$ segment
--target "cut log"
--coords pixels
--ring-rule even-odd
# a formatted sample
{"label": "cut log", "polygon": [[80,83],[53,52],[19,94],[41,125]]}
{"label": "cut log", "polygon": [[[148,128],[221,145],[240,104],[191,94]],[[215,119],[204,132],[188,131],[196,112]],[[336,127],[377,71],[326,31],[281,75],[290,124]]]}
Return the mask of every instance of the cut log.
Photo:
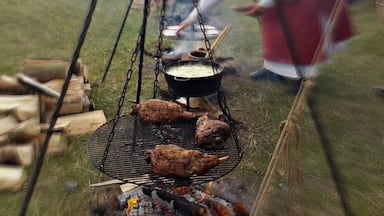
{"label": "cut log", "polygon": [[30,141],[30,140],[40,136],[40,130],[41,130],[39,121],[41,120],[38,118],[32,118],[18,124],[18,125],[14,130],[10,132],[10,136],[11,142],[16,143],[22,143]]}
{"label": "cut log", "polygon": [[[34,65],[47,64],[54,63],[67,62],[71,62],[71,57],[28,57],[30,58],[26,58],[23,63],[25,65]],[[78,61],[81,62],[80,58]]]}
{"label": "cut log", "polygon": [[0,136],[0,147],[5,145],[10,144],[10,139],[8,134],[3,134],[1,135]]}
{"label": "cut log", "polygon": [[[80,94],[77,92],[81,91],[80,92],[84,90],[84,82],[82,77],[77,77],[79,76],[72,75],[66,94]],[[65,81],[65,79],[55,79],[44,83],[45,86],[58,92],[61,92],[63,86]]]}
{"label": "cut log", "polygon": [[42,84],[31,77],[25,74],[20,73],[16,75],[19,82],[28,88],[39,93],[52,97],[58,98],[60,96],[60,92],[58,92]]}
{"label": "cut log", "polygon": [[[64,97],[63,105],[62,103],[59,113],[59,116],[62,116],[70,114],[75,114],[83,112],[84,104],[84,102],[83,98],[80,98],[76,96],[70,96],[68,95]],[[41,100],[41,122],[46,123],[50,122],[52,118],[57,105],[56,100],[52,100],[52,98],[44,97],[42,97]],[[85,104],[85,106],[90,106],[86,104]]]}
{"label": "cut log", "polygon": [[[70,121],[59,121],[61,122],[56,122],[56,123],[53,129],[53,132],[66,132],[68,130],[70,123]],[[48,123],[42,124],[40,124],[41,130],[43,132],[44,132],[48,131],[49,127],[49,124]]]}
{"label": "cut log", "polygon": [[[45,66],[61,64],[67,64],[69,69],[69,67],[72,62],[72,58],[68,57],[39,57],[35,58],[29,58],[24,61],[24,65],[25,67],[32,66],[38,67],[41,66]],[[81,60],[82,59],[77,59],[77,61],[75,69],[74,74],[79,75],[81,76],[80,72]],[[56,79],[58,78],[53,78]]]}
{"label": "cut log", "polygon": [[25,103],[36,102],[38,101],[38,96],[36,95],[0,95],[0,110],[9,109],[10,107],[21,106],[19,105],[24,105]]}
{"label": "cut log", "polygon": [[[88,97],[84,94],[84,87],[83,78],[76,76],[72,76],[62,105],[60,110],[59,115],[63,115],[80,113],[88,109],[88,111],[90,106]],[[41,113],[43,122],[49,122],[52,117],[57,104],[57,99],[51,97],[41,96]],[[62,87],[65,81],[66,80],[60,79],[56,79],[43,84],[48,87],[61,93]]]}
{"label": "cut log", "polygon": [[12,115],[8,115],[8,116],[0,118],[0,135],[2,135],[10,132],[15,129],[18,125],[18,122],[16,118]]}
{"label": "cut log", "polygon": [[33,117],[38,117],[39,115],[39,100],[37,95],[0,95],[0,113],[2,113],[11,114],[15,116],[19,122],[24,121]]}
{"label": "cut log", "polygon": [[89,83],[84,83],[84,93],[88,96],[90,96],[91,90],[91,84]]}
{"label": "cut log", "polygon": [[38,103],[34,102],[30,103],[28,103],[23,106],[15,108],[12,109],[12,115],[16,117],[19,122],[22,122],[32,118],[39,118],[39,108]]}
{"label": "cut log", "polygon": [[89,79],[90,80],[88,67],[85,65],[81,65],[80,68],[80,73],[77,75],[82,76],[83,76],[84,80],[84,83],[89,83]]}
{"label": "cut log", "polygon": [[[46,82],[50,80],[57,79],[65,79],[66,76],[71,63],[71,59],[59,58],[30,58],[24,61],[23,69],[23,73],[41,82]],[[80,59],[75,66],[74,74],[80,74]]]}
{"label": "cut log", "polygon": [[28,166],[32,164],[35,155],[34,148],[34,144],[32,143],[26,143],[24,144],[13,144],[7,145],[0,147],[0,164],[20,165],[24,166]]}
{"label": "cut log", "polygon": [[60,116],[57,120],[57,124],[59,124],[64,121],[65,122],[70,122],[70,124],[68,130],[68,135],[76,135],[92,133],[93,132],[102,125],[106,123],[106,118],[103,111],[101,110],[97,110],[95,111],[77,114],[62,116]]}
{"label": "cut log", "polygon": [[90,103],[92,103],[87,95],[84,95],[82,99],[82,111],[80,112],[87,112],[91,111],[91,107],[94,106]]}
{"label": "cut log", "polygon": [[69,63],[65,62],[55,62],[57,63],[41,64],[24,65],[23,72],[25,74],[35,79],[40,82],[46,82],[50,80],[57,79],[65,79],[65,76],[66,78],[69,67]]}
{"label": "cut log", "polygon": [[[49,141],[48,146],[47,153],[59,153],[67,149],[68,145],[67,131],[69,127],[70,123],[69,121],[64,121],[60,122],[57,122],[54,127],[52,135]],[[42,133],[40,137],[39,144],[38,148],[40,149],[41,146],[44,142],[46,137],[46,133],[49,128],[49,124],[41,124],[41,129]]]}
{"label": "cut log", "polygon": [[12,192],[19,191],[24,183],[27,177],[27,174],[25,170],[22,166],[1,165],[0,166],[0,191],[10,191]]}
{"label": "cut log", "polygon": [[2,75],[0,78],[0,94],[14,95],[17,94],[26,94],[28,93],[28,89],[23,86],[19,83],[15,77],[11,77],[6,75]]}
{"label": "cut log", "polygon": [[[47,154],[60,153],[67,149],[68,147],[68,143],[67,132],[63,131],[64,132],[53,132],[51,136],[49,141],[47,150]],[[46,137],[46,134],[42,132],[40,144],[41,146],[44,142]]]}

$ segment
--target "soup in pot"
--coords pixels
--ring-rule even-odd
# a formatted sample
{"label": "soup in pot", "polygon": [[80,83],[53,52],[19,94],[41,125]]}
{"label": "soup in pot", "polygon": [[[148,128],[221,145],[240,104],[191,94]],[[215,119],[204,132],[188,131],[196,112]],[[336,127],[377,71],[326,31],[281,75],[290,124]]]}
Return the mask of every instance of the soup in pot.
{"label": "soup in pot", "polygon": [[167,74],[172,76],[186,78],[193,78],[206,77],[214,75],[218,71],[214,72],[212,67],[210,65],[196,64],[190,64],[188,65],[184,65],[169,67],[167,71],[166,72]]}

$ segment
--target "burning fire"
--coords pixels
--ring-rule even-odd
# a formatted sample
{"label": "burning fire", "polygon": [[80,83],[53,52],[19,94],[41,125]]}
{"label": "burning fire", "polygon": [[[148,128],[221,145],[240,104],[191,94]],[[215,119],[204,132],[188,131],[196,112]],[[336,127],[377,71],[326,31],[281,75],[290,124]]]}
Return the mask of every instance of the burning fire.
{"label": "burning fire", "polygon": [[138,197],[135,197],[128,199],[127,203],[126,216],[130,216],[130,212],[132,208],[135,208],[133,207],[137,206],[138,202],[139,202],[139,198]]}
{"label": "burning fire", "polygon": [[249,212],[244,204],[237,200],[233,201],[221,197],[216,193],[218,187],[221,194],[233,194],[231,193],[225,192],[225,188],[213,182],[209,182],[205,188],[201,189],[191,186],[185,186],[175,187],[169,190],[163,190],[139,187],[131,191],[127,191],[122,194],[123,199],[117,198],[120,203],[120,208],[125,210],[126,216],[136,215],[135,216],[153,215],[162,214],[160,215],[179,216],[189,215],[196,216],[249,216]]}

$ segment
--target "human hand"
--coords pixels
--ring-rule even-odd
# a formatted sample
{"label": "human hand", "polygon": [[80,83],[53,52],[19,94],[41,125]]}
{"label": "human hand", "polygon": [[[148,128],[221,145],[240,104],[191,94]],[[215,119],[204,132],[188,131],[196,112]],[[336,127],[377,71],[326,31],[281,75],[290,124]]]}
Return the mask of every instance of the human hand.
{"label": "human hand", "polygon": [[179,24],[178,29],[176,31],[176,35],[180,35],[180,32],[190,25],[191,25],[192,22],[191,21],[187,19],[188,20],[185,20]]}
{"label": "human hand", "polygon": [[265,8],[256,3],[249,3],[251,4],[241,5],[236,5],[232,6],[232,8],[234,11],[242,13],[248,16],[255,17],[257,17],[261,15],[265,10]]}

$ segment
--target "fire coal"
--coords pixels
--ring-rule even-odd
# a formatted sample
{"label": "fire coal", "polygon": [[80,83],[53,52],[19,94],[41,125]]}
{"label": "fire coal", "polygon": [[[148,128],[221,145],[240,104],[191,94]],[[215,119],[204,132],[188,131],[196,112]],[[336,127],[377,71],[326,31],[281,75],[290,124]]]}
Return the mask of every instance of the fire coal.
{"label": "fire coal", "polygon": [[113,199],[114,206],[117,210],[124,211],[126,216],[149,216],[153,215],[176,216],[248,216],[249,213],[245,205],[239,202],[231,202],[223,198],[210,194],[210,190],[205,191],[192,187],[182,186],[184,187],[177,187],[171,190],[156,189],[143,187],[137,187],[133,190],[124,192]]}

